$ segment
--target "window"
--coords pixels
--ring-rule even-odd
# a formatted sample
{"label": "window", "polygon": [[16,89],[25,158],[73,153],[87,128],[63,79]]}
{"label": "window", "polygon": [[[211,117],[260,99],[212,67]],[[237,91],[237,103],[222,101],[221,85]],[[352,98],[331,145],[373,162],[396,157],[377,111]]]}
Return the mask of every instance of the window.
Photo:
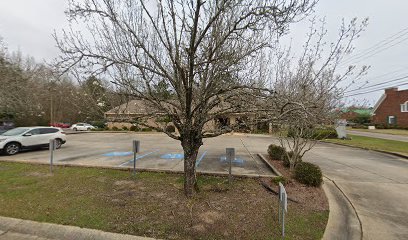
{"label": "window", "polygon": [[54,133],[58,132],[58,129],[54,128],[41,128],[40,131],[41,134],[47,134]]}
{"label": "window", "polygon": [[408,101],[403,104],[401,104],[401,112],[408,112]]}
{"label": "window", "polygon": [[396,120],[395,116],[388,116],[388,122],[387,120],[388,124],[392,125],[396,124]]}
{"label": "window", "polygon": [[33,135],[39,135],[40,133],[40,129],[34,129],[29,132],[27,132]]}

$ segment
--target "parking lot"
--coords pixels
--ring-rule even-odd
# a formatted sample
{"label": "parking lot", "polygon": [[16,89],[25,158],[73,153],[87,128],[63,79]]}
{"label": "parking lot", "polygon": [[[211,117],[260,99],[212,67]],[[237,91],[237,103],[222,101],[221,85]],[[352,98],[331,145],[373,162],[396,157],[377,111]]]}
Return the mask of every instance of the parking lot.
{"label": "parking lot", "polygon": [[[136,167],[140,169],[174,171],[183,171],[183,152],[179,141],[174,140],[163,134],[157,133],[144,134],[132,133],[83,133],[67,135],[67,143],[60,149],[55,152],[54,162],[58,164],[97,166],[127,168],[133,168],[132,140],[140,140],[140,151],[137,155]],[[265,137],[262,142],[248,136],[227,135],[214,138],[204,139],[204,144],[200,149],[197,159],[197,171],[211,173],[228,173],[228,165],[225,155],[225,148],[235,148],[236,153],[236,157],[232,164],[232,171],[234,175],[263,175],[274,176],[273,172],[267,167],[257,155],[260,152],[265,153],[269,141]],[[49,150],[42,150],[28,151],[12,156],[0,156],[0,159],[18,161],[40,162],[45,163],[49,162]]]}

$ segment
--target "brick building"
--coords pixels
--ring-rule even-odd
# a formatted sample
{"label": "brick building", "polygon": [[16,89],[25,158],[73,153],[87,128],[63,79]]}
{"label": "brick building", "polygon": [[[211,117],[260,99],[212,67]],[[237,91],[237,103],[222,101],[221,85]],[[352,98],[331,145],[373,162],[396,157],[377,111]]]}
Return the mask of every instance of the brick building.
{"label": "brick building", "polygon": [[[166,116],[165,114],[160,112],[153,106],[142,100],[132,100],[105,112],[105,118],[107,121],[107,127],[111,128],[115,127],[121,129],[125,126],[128,130],[132,126],[136,126],[141,129],[148,127],[140,125],[134,123],[136,119],[153,113],[159,117],[155,118],[149,118],[144,124],[158,128],[162,128],[164,123],[160,123],[160,115]],[[233,126],[239,126],[235,131],[244,132],[255,132],[262,129],[265,132],[271,132],[271,125],[266,123],[260,124],[254,124],[256,117],[254,114],[236,114],[229,114],[225,116],[221,116],[208,122],[204,125],[204,129],[211,130],[222,127]],[[247,125],[244,123],[252,123]],[[214,111],[219,109],[215,108]]]}
{"label": "brick building", "polygon": [[375,124],[379,124],[395,126],[404,127],[408,127],[408,90],[402,90],[398,91],[398,88],[388,88],[378,101],[374,107],[374,111],[373,121]]}

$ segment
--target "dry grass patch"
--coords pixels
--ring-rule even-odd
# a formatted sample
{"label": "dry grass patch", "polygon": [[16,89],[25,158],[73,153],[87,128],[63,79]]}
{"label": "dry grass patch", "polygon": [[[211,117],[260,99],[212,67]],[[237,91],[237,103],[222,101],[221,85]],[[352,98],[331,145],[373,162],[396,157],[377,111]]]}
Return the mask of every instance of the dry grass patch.
{"label": "dry grass patch", "polygon": [[[232,185],[228,186],[228,180],[224,178],[202,176],[198,179],[201,190],[193,199],[187,199],[183,194],[183,179],[181,175],[156,173],[139,173],[134,179],[130,172],[104,169],[72,167],[55,167],[53,176],[44,177],[48,172],[48,166],[0,162],[0,202],[0,215],[5,216],[91,228],[107,231],[166,239],[280,239],[280,230],[277,220],[277,198],[262,187],[258,180],[250,179],[235,179]],[[297,204],[289,203],[287,239],[319,239],[323,235],[328,216],[328,209],[311,207],[308,200]]]}

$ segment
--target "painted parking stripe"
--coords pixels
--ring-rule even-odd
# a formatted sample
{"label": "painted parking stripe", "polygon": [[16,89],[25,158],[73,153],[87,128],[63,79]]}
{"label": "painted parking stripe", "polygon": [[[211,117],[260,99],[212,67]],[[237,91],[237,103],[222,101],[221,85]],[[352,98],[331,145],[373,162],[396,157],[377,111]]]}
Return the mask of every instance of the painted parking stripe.
{"label": "painted parking stripe", "polygon": [[197,161],[196,164],[196,166],[197,168],[206,154],[208,152],[207,151],[203,152],[203,153]]}
{"label": "painted parking stripe", "polygon": [[[137,155],[136,160],[138,160],[144,157],[159,151],[160,150],[157,150],[150,152],[143,155],[138,156]],[[130,160],[119,165],[120,167],[125,165],[134,161],[132,158],[131,160]]]}
{"label": "painted parking stripe", "polygon": [[[239,164],[239,165],[243,165],[244,163],[244,159],[237,157],[233,160],[232,159],[232,163]],[[227,162],[226,156],[221,156],[220,158],[220,162],[225,163]]]}

